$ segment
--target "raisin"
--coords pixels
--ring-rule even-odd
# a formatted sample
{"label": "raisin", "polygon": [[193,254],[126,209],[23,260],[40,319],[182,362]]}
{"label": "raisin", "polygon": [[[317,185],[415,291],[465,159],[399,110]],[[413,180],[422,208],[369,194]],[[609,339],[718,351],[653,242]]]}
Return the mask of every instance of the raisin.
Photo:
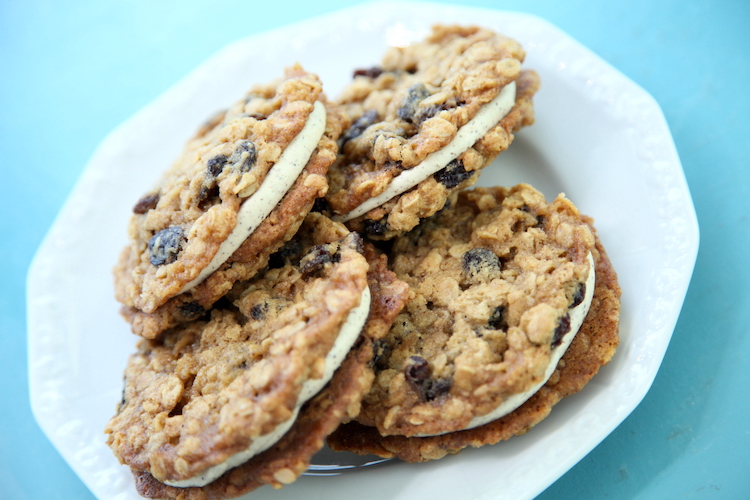
{"label": "raisin", "polygon": [[430,95],[426,87],[423,83],[418,83],[409,87],[400,107],[397,112],[399,118],[409,123],[413,123],[420,102]]}
{"label": "raisin", "polygon": [[152,265],[157,266],[171,263],[177,260],[177,256],[182,249],[185,239],[183,231],[179,226],[172,226],[161,230],[152,236],[148,242],[149,260]]}
{"label": "raisin", "polygon": [[216,178],[223,170],[228,160],[228,157],[224,155],[218,155],[208,160],[207,165],[207,176],[210,178]]}
{"label": "raisin", "polygon": [[422,398],[427,401],[431,401],[449,393],[452,383],[451,379],[430,379],[425,385]]}
{"label": "raisin", "polygon": [[180,305],[178,309],[180,316],[183,320],[188,321],[196,319],[202,316],[206,311],[198,302],[192,301],[194,302],[188,302]]}
{"label": "raisin", "polygon": [[553,336],[553,340],[551,346],[554,348],[561,344],[563,338],[571,329],[571,322],[569,314],[565,314],[560,320],[554,332]]}
{"label": "raisin", "polygon": [[404,374],[407,381],[417,392],[421,401],[431,401],[449,392],[452,384],[451,379],[435,379],[431,378],[431,370],[426,359],[419,356],[411,356],[404,368]]}
{"label": "raisin", "polygon": [[250,315],[255,321],[264,319],[268,310],[268,304],[264,302],[265,303],[254,304],[250,311]]}
{"label": "raisin", "polygon": [[437,115],[440,111],[452,109],[453,107],[446,103],[444,103],[437,105],[432,105],[423,107],[417,111],[414,118],[416,123],[421,123]]}
{"label": "raisin", "polygon": [[139,200],[133,208],[133,212],[136,214],[144,214],[150,210],[156,207],[161,196],[158,193],[145,196]]}
{"label": "raisin", "polygon": [[463,256],[463,268],[468,275],[472,277],[485,271],[500,271],[502,265],[500,260],[496,254],[489,249],[481,248],[475,248],[466,252]]}
{"label": "raisin", "polygon": [[303,249],[301,244],[297,239],[291,240],[286,243],[276,252],[270,256],[268,267],[272,269],[280,268],[290,263],[299,259]]}
{"label": "raisin", "polygon": [[198,204],[198,208],[203,211],[206,211],[209,207],[218,202],[217,198],[220,196],[220,189],[218,185],[214,184],[210,186],[201,186],[198,196],[197,200]]}
{"label": "raisin", "polygon": [[371,125],[378,121],[379,116],[376,110],[366,110],[360,117],[356,119],[343,136],[343,142],[345,143],[359,136]]}
{"label": "raisin", "polygon": [[404,374],[407,381],[411,384],[421,385],[430,378],[431,370],[426,359],[416,355],[409,358],[405,367],[404,368]]}
{"label": "raisin", "polygon": [[488,327],[491,329],[498,330],[507,331],[508,326],[507,319],[507,306],[497,306],[493,311],[488,321]]}
{"label": "raisin", "polygon": [[[345,242],[350,248],[354,248],[358,253],[364,253],[364,241],[361,236],[357,233],[350,233]],[[341,257],[338,253],[335,255],[338,260]]]}
{"label": "raisin", "polygon": [[570,308],[574,308],[581,304],[585,298],[586,292],[586,283],[579,283],[573,298]]}
{"label": "raisin", "polygon": [[332,255],[326,245],[316,245],[310,249],[310,251],[300,260],[300,272],[303,274],[311,274],[322,270],[326,264],[338,262],[340,259],[340,254],[337,252]]}
{"label": "raisin", "polygon": [[206,176],[198,194],[197,200],[198,204],[198,208],[204,211],[217,202],[220,192],[216,179],[222,172],[229,160],[227,156],[223,155],[217,155],[207,161]]}
{"label": "raisin", "polygon": [[385,234],[388,228],[387,217],[384,217],[378,220],[374,220],[366,219],[363,224],[364,224],[363,230],[365,234],[373,236],[381,236]]}
{"label": "raisin", "polygon": [[362,76],[373,79],[378,77],[383,73],[383,69],[379,66],[375,66],[370,68],[365,68],[355,69],[353,73],[353,78],[358,76]]}
{"label": "raisin", "polygon": [[241,173],[245,173],[251,170],[255,164],[257,159],[257,149],[254,143],[249,140],[244,140],[239,145],[227,161],[232,164]]}
{"label": "raisin", "polygon": [[474,175],[475,171],[466,171],[464,167],[463,162],[459,159],[455,159],[449,163],[446,167],[434,174],[435,180],[439,182],[449,189],[453,188]]}
{"label": "raisin", "polygon": [[414,118],[414,122],[420,124],[428,119],[433,117],[440,112],[440,107],[433,105],[418,109],[415,113]]}

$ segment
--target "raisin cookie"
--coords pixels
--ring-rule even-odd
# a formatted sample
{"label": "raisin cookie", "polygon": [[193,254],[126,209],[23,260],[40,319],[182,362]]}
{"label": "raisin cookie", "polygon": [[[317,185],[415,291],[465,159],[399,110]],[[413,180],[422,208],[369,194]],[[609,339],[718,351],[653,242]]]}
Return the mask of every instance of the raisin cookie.
{"label": "raisin cookie", "polygon": [[[338,432],[331,440],[332,447],[418,460],[433,459],[466,446],[498,441],[478,439],[482,432],[468,430],[494,426],[549,384],[559,381],[560,370],[566,365],[566,350],[573,344],[582,325],[589,324],[584,331],[603,331],[596,340],[604,343],[604,355],[594,360],[595,369],[609,361],[617,344],[617,315],[619,311],[619,290],[615,276],[588,220],[562,195],[551,203],[527,184],[508,189],[498,188],[461,192],[455,205],[445,210],[394,242],[390,253],[393,271],[412,287],[412,296],[380,347],[376,363],[376,379],[355,424]],[[383,451],[386,442],[409,443],[405,451]],[[463,432],[473,436],[458,447],[445,446]],[[613,297],[602,307],[601,294]],[[605,319],[592,325],[591,319],[600,315]],[[592,307],[597,309],[583,322]]]}
{"label": "raisin cookie", "polygon": [[[198,499],[206,488],[253,488],[265,483],[280,485],[292,481],[303,471],[316,449],[341,420],[355,415],[373,377],[369,367],[374,340],[383,336],[403,303],[406,287],[378,261],[368,262],[362,254],[361,238],[319,214],[311,213],[293,239],[271,259],[273,264],[250,280],[240,283],[212,309],[210,318],[184,323],[167,331],[157,339],[143,339],[126,367],[123,400],[106,429],[110,446],[120,461],[130,466],[146,490],[159,483],[164,491],[195,491]],[[317,430],[301,444],[292,442],[287,465],[256,458],[254,468],[242,469],[254,457],[276,453],[295,423],[314,427],[325,409],[325,432]],[[334,377],[335,369],[344,362],[343,379]],[[317,415],[315,423],[297,417],[301,415]],[[368,281],[381,280],[378,286],[368,286]],[[372,309],[378,316],[366,321]]]}
{"label": "raisin cookie", "polygon": [[449,454],[456,454],[464,448],[495,444],[527,432],[549,415],[554,405],[564,398],[579,392],[613,357],[619,342],[620,289],[615,271],[598,239],[593,253],[596,264],[596,282],[593,299],[586,319],[547,382],[521,406],[505,416],[476,428],[428,437],[382,436],[376,428],[352,422],[340,426],[328,439],[329,446],[334,450],[355,452],[359,454],[373,454],[386,458],[396,458],[409,462],[420,462],[439,459]]}
{"label": "raisin cookie", "polygon": [[385,258],[366,247],[365,254],[370,264],[368,279],[371,295],[370,315],[359,339],[326,387],[303,407],[289,431],[272,447],[229,471],[208,485],[182,488],[168,485],[157,480],[148,472],[133,469],[137,491],[144,497],[189,500],[204,500],[236,497],[266,484],[278,489],[296,480],[309,466],[311,457],[324,446],[324,440],[340,423],[348,421],[358,413],[361,399],[368,391],[374,377],[371,363],[376,343],[387,333],[393,320],[403,306],[408,294],[408,287],[387,269]]}
{"label": "raisin cookie", "polygon": [[343,92],[338,101],[353,123],[343,135],[339,156],[329,171],[330,188],[326,199],[338,220],[346,222],[349,227],[377,239],[388,239],[411,229],[421,220],[439,211],[456,191],[472,185],[477,179],[481,170],[510,145],[515,131],[534,122],[532,99],[540,84],[536,72],[520,70],[526,53],[516,41],[479,27],[436,26],[423,42],[389,49],[379,67],[355,71],[353,81]]}
{"label": "raisin cookie", "polygon": [[327,192],[326,174],[337,153],[336,140],[347,122],[334,106],[325,101],[320,80],[297,65],[288,69],[283,78],[271,84],[254,88],[247,96],[227,111],[212,118],[187,145],[181,156],[156,185],[135,204],[128,231],[130,243],[123,251],[115,272],[116,297],[123,305],[123,312],[135,333],[150,338],[181,321],[191,321],[201,316],[239,280],[247,279],[266,265],[268,257],[293,235],[317,198]]}

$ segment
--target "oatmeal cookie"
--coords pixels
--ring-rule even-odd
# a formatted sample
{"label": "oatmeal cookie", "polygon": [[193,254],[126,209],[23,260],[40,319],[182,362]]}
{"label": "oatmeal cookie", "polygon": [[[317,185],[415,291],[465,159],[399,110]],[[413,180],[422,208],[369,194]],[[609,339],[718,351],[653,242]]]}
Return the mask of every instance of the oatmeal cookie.
{"label": "oatmeal cookie", "polygon": [[181,324],[153,340],[143,339],[126,367],[123,400],[107,428],[108,443],[118,458],[135,470],[151,473],[157,480],[177,486],[202,486],[273,445],[294,421],[300,406],[321,390],[358,338],[368,315],[371,291],[367,284],[368,262],[362,254],[362,240],[353,232],[319,214],[311,212],[295,237],[273,256],[270,266],[248,281],[237,284],[224,300],[214,305],[209,318]]}
{"label": "oatmeal cookie", "polygon": [[193,320],[201,316],[239,280],[247,279],[266,265],[267,258],[293,235],[317,198],[325,194],[328,187],[325,175],[337,152],[336,140],[347,123],[336,107],[326,101],[318,78],[296,65],[286,71],[285,77],[269,85],[256,87],[242,100],[225,112],[212,117],[188,144],[181,156],[154,187],[135,204],[128,232],[130,241],[114,271],[116,297],[123,305],[123,315],[131,322],[134,332],[150,339],[179,322]]}
{"label": "oatmeal cookie", "polygon": [[404,47],[392,47],[385,55],[380,66],[355,72],[353,81],[343,92],[338,101],[351,119],[352,125],[343,133],[340,155],[329,171],[330,188],[327,197],[332,212],[351,228],[377,239],[388,239],[411,229],[421,220],[439,211],[456,191],[472,185],[477,179],[481,170],[510,145],[514,132],[534,122],[532,99],[540,84],[536,72],[520,70],[526,53],[516,41],[479,27],[435,26],[425,41]]}
{"label": "oatmeal cookie", "polygon": [[[425,437],[409,437],[396,435],[382,436],[376,428],[353,422],[341,426],[328,439],[329,446],[334,450],[376,455],[387,458],[397,458],[409,462],[419,462],[438,459],[450,454],[454,454],[467,447],[478,447],[497,443],[525,433],[549,415],[554,405],[564,398],[581,391],[596,373],[612,359],[619,342],[620,289],[615,271],[595,231],[596,245],[592,252],[596,265],[596,284],[590,309],[586,319],[548,381],[530,398],[514,411],[496,420],[472,429]],[[593,223],[591,219],[584,217],[589,226]]]}
{"label": "oatmeal cookie", "polygon": [[390,254],[392,270],[412,288],[412,296],[384,341],[383,355],[377,360],[377,378],[357,420],[362,424],[377,427],[382,435],[421,436],[448,433],[480,425],[512,411],[546,382],[586,314],[595,283],[591,254],[596,239],[571,202],[562,196],[547,204],[542,194],[525,184],[509,188],[480,188],[460,193],[457,203],[393,242]]}
{"label": "oatmeal cookie", "polygon": [[371,248],[365,248],[365,254],[369,263],[368,282],[372,295],[369,317],[359,340],[325,388],[304,406],[292,427],[273,447],[230,470],[214,481],[202,487],[179,488],[159,482],[149,472],[133,470],[138,491],[143,497],[188,500],[204,500],[236,497],[266,484],[278,489],[294,481],[308,468],[312,456],[323,447],[325,438],[342,422],[348,421],[358,413],[361,399],[368,391],[374,377],[371,364],[375,345],[388,331],[393,320],[403,306],[408,294],[408,287],[387,269],[385,257],[377,255]]}

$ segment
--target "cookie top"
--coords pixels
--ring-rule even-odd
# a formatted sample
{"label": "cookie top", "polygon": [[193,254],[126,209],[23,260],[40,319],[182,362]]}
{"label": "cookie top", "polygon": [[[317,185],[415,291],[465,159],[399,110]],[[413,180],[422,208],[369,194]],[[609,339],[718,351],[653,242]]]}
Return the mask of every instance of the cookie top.
{"label": "cookie top", "polygon": [[358,413],[361,399],[368,391],[374,377],[371,363],[375,346],[388,331],[393,320],[403,306],[408,296],[408,287],[388,270],[385,258],[366,246],[365,255],[370,265],[368,273],[368,283],[372,296],[369,316],[359,340],[325,388],[302,408],[297,419],[290,429],[273,447],[230,470],[214,481],[202,487],[177,488],[158,481],[148,472],[134,470],[137,491],[143,496],[149,498],[195,500],[233,498],[266,484],[279,488],[294,481],[309,467],[311,459],[324,445],[325,438],[343,422],[348,421]]}
{"label": "cookie top", "polygon": [[[397,458],[409,462],[419,462],[438,459],[448,454],[454,454],[467,447],[476,447],[497,443],[528,431],[549,415],[554,405],[564,398],[582,390],[597,372],[612,359],[619,343],[619,320],[621,292],[615,271],[598,237],[596,246],[592,252],[596,266],[596,285],[589,313],[552,375],[542,388],[516,410],[505,416],[476,428],[429,437],[381,436],[377,429],[354,422],[341,425],[328,439],[328,444],[334,450],[376,455],[386,458]],[[584,217],[587,223],[592,224],[592,220]]]}
{"label": "cookie top", "polygon": [[[288,69],[283,78],[271,84],[254,88],[246,97],[224,113],[208,121],[188,144],[180,157],[153,188],[135,204],[128,232],[130,243],[123,252],[115,273],[116,298],[126,307],[150,314],[172,297],[199,288],[217,270],[225,269],[236,253],[255,233],[266,217],[275,210],[301,179],[310,192],[302,199],[296,200],[295,215],[289,220],[287,229],[301,222],[316,197],[325,193],[327,186],[325,175],[336,151],[335,141],[343,124],[336,115],[335,108],[326,105],[319,79],[297,66]],[[260,232],[258,238],[263,239],[265,248],[284,241],[268,241],[267,234]],[[183,303],[198,302],[203,309],[211,304],[202,296],[203,300],[187,299]],[[199,290],[197,296],[210,295],[215,301],[218,292]],[[221,280],[224,294],[232,286]],[[275,232],[283,237],[293,230]],[[207,287],[214,290],[218,284],[214,283]]]}
{"label": "cookie top", "polygon": [[[327,187],[325,174],[335,155],[335,142],[329,138],[337,135],[341,128],[341,121],[332,113],[328,113],[328,123],[330,130],[292,187],[274,209],[222,266],[194,288],[169,299],[152,313],[148,313],[131,306],[124,305],[120,311],[130,324],[133,332],[147,338],[154,338],[161,332],[181,322],[194,320],[206,314],[213,304],[230,290],[235,282],[249,279],[259,270],[266,267],[270,255],[279,250],[296,232],[302,221],[301,215],[309,212],[316,200],[325,194]],[[129,251],[126,247],[115,271],[116,276],[128,272],[127,262]]]}
{"label": "cookie top", "polygon": [[301,405],[323,388],[358,337],[369,311],[367,279],[368,264],[363,255],[361,238],[319,214],[310,214],[295,237],[273,258],[270,266],[248,281],[237,285],[221,304],[214,305],[209,318],[186,323],[167,331],[156,340],[142,340],[126,368],[124,397],[117,414],[107,426],[108,442],[117,457],[135,470],[146,471],[160,481],[179,486],[202,486],[275,443],[294,421]]}
{"label": "cookie top", "polygon": [[589,257],[595,241],[592,232],[572,203],[562,195],[549,204],[542,194],[525,184],[509,188],[482,188],[461,192],[455,204],[394,241],[390,254],[392,270],[411,287],[412,296],[384,341],[383,352],[377,362],[377,378],[357,420],[366,425],[376,426],[382,435],[430,435],[451,432],[479,425],[515,409],[548,379],[561,354],[559,347],[569,342],[586,312],[579,308],[593,289],[592,264]]}
{"label": "cookie top", "polygon": [[539,85],[538,75],[531,71],[520,71],[525,52],[516,41],[479,27],[436,26],[424,41],[405,47],[393,47],[385,54],[380,67],[355,71],[353,81],[338,100],[352,121],[351,127],[344,133],[339,157],[329,172],[330,189],[327,198],[334,214],[352,228],[376,238],[387,239],[410,229],[443,207],[450,194],[474,183],[480,170],[511,144],[514,131],[534,122],[532,98]]}

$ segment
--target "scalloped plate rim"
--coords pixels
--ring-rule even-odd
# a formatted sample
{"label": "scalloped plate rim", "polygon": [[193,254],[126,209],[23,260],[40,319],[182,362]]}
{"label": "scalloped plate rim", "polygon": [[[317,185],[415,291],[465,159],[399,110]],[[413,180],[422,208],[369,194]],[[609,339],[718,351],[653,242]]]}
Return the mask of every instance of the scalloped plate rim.
{"label": "scalloped plate rim", "polygon": [[[279,498],[299,492],[302,486],[326,492],[332,486],[355,492],[345,478],[381,480],[396,476],[399,489],[389,492],[399,498],[415,497],[412,481],[424,477],[435,482],[427,488],[433,496],[444,484],[438,478],[465,470],[468,463],[478,471],[512,453],[524,457],[549,440],[547,436],[564,423],[588,422],[597,431],[581,436],[575,448],[556,458],[547,450],[540,452],[544,471],[539,466],[516,469],[518,479],[503,490],[508,498],[534,498],[604,439],[638,405],[651,386],[674,329],[697,255],[699,234],[694,208],[669,130],[658,104],[645,90],[548,21],[530,14],[420,2],[376,2],[352,7],[251,36],[229,44],[109,134],[98,147],[32,260],[27,279],[27,304],[29,356],[29,385],[32,410],[41,428],[78,475],[99,498],[109,498],[116,489],[118,498],[137,498],[121,466],[112,466],[112,456],[102,458],[107,468],[97,467],[98,453],[108,453],[101,433],[93,432],[83,417],[62,419],[50,409],[74,411],[69,406],[89,404],[92,397],[81,388],[65,386],[66,369],[85,373],[86,335],[76,314],[87,311],[76,283],[82,264],[74,252],[84,236],[65,232],[81,218],[98,223],[109,216],[96,212],[97,204],[88,196],[100,186],[115,188],[100,167],[122,152],[124,135],[143,125],[145,120],[169,108],[206,83],[206,71],[225,62],[226,57],[261,40],[293,34],[322,41],[326,36],[318,24],[333,20],[366,21],[376,30],[391,18],[381,12],[396,4],[404,11],[429,9],[428,19],[441,14],[452,19],[480,19],[490,26],[512,20],[534,28],[552,41],[563,42],[560,48],[543,47],[545,39],[527,48],[530,60],[543,61],[554,50],[573,55],[592,65],[576,74],[565,74],[566,68],[544,68],[554,77],[579,90],[588,68],[609,81],[591,86],[602,93],[602,103],[612,100],[606,85],[614,86],[626,97],[644,106],[643,116],[659,140],[645,147],[645,158],[638,159],[654,171],[642,167],[648,192],[670,196],[659,220],[664,234],[661,246],[636,248],[626,255],[619,255],[615,266],[621,274],[640,257],[660,256],[673,266],[653,275],[646,292],[655,305],[649,311],[655,323],[642,338],[630,330],[643,303],[631,299],[624,287],[624,342],[613,363],[591,382],[592,389],[562,402],[534,432],[495,446],[465,452],[434,463],[417,465],[397,464],[346,474],[321,487],[320,478],[301,478],[297,484],[268,496]],[[639,369],[638,383],[628,395],[625,404],[613,409],[605,420],[593,411],[607,386],[618,383],[611,379],[623,369]],[[521,158],[534,152],[542,132],[533,132],[539,123],[519,135]],[[472,487],[471,498],[493,498],[500,493],[492,488],[499,481],[496,476]],[[605,216],[601,235],[608,245],[620,238]],[[194,118],[214,109],[214,102],[204,102],[189,111]],[[72,355],[70,364],[63,366],[55,356],[61,349]],[[65,335],[61,339],[53,334],[61,317]],[[179,146],[174,140],[163,156],[173,154]],[[636,354],[640,360],[623,368],[622,364]],[[539,93],[539,117],[544,116],[543,97]],[[683,214],[675,229],[669,225],[679,213]],[[120,210],[112,216],[124,220],[127,210]],[[172,134],[185,136],[191,124]],[[266,488],[248,496],[261,497],[270,490]],[[50,285],[60,283],[60,291],[49,293]],[[73,312],[65,310],[66,300],[74,303]],[[616,120],[630,111],[612,112]],[[69,263],[70,269],[55,266]],[[70,388],[80,391],[70,396]],[[559,457],[558,463],[547,463]]]}

